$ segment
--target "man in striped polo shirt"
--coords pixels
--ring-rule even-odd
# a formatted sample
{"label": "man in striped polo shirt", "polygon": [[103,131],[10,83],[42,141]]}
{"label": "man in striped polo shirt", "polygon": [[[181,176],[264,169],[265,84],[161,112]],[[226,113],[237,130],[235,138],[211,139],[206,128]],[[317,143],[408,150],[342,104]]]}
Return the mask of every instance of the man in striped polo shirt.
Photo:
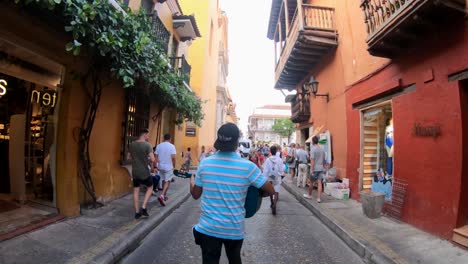
{"label": "man in striped polo shirt", "polygon": [[257,166],[253,163],[238,156],[236,152],[238,145],[240,134],[238,127],[232,123],[227,123],[219,128],[214,146],[219,152],[205,159],[200,163],[196,176],[191,179],[190,189],[193,199],[201,198],[201,213],[199,223],[195,225],[193,230],[196,244],[200,245],[202,251],[203,263],[219,263],[223,243],[224,244],[229,263],[242,263],[240,254],[244,236],[244,229],[245,211],[244,206],[248,188],[252,185],[265,191],[267,196],[274,194],[274,188]]}

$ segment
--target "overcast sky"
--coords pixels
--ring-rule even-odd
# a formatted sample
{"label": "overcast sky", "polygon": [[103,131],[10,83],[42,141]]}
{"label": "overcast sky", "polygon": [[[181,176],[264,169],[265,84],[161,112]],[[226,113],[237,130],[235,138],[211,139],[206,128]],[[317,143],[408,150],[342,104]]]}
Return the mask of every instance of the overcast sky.
{"label": "overcast sky", "polygon": [[252,114],[254,108],[260,106],[268,104],[284,104],[284,97],[281,92],[273,88],[274,84],[274,49],[273,42],[266,37],[271,4],[271,0],[220,0],[220,8],[226,12],[229,20],[229,65],[228,86],[234,101],[237,105],[236,111],[240,119],[239,126],[242,131],[246,132],[247,128],[248,116]]}

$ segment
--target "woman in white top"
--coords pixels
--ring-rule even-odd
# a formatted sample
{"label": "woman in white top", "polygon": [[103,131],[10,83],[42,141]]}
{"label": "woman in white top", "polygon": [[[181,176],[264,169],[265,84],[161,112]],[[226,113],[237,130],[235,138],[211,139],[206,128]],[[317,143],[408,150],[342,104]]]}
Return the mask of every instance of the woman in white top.
{"label": "woman in white top", "polygon": [[266,178],[273,184],[275,190],[275,194],[270,196],[272,213],[275,215],[276,213],[276,205],[279,198],[279,193],[281,186],[281,177],[284,172],[284,165],[281,158],[277,154],[276,156],[277,151],[277,147],[275,146],[270,147],[271,156],[264,161],[263,168],[263,173]]}

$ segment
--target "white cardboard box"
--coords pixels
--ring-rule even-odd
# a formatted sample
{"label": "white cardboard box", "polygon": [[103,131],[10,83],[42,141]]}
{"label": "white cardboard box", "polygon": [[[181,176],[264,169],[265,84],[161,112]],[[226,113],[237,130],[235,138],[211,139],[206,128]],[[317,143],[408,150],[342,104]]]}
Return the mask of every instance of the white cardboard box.
{"label": "white cardboard box", "polygon": [[348,200],[349,198],[350,193],[350,189],[348,188],[344,189],[333,189],[331,193],[331,195],[335,198],[343,200]]}
{"label": "white cardboard box", "polygon": [[325,188],[324,192],[328,195],[332,195],[332,193],[333,189],[334,189],[340,185],[342,183],[336,182],[332,182],[328,183],[325,183]]}

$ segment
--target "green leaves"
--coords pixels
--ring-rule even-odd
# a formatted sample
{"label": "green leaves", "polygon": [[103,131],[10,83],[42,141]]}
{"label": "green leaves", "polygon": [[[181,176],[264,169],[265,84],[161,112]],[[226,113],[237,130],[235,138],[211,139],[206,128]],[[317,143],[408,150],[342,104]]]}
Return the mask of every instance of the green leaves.
{"label": "green leaves", "polygon": [[277,119],[272,127],[273,130],[278,133],[285,137],[288,137],[288,139],[295,130],[295,127],[293,122],[289,119]]}
{"label": "green leaves", "polygon": [[192,121],[199,125],[203,118],[202,101],[186,88],[183,81],[185,77],[175,74],[168,63],[168,58],[154,36],[151,22],[143,9],[137,14],[131,11],[124,13],[116,9],[106,0],[15,0],[16,3],[33,4],[51,9],[61,7],[66,25],[63,30],[71,33],[73,40],[65,45],[65,50],[76,56],[80,54],[83,47],[93,59],[102,61],[118,79],[122,80],[124,88],[135,88],[136,83],[143,83],[150,88],[151,99],[176,110],[178,118],[177,123],[186,120]]}

